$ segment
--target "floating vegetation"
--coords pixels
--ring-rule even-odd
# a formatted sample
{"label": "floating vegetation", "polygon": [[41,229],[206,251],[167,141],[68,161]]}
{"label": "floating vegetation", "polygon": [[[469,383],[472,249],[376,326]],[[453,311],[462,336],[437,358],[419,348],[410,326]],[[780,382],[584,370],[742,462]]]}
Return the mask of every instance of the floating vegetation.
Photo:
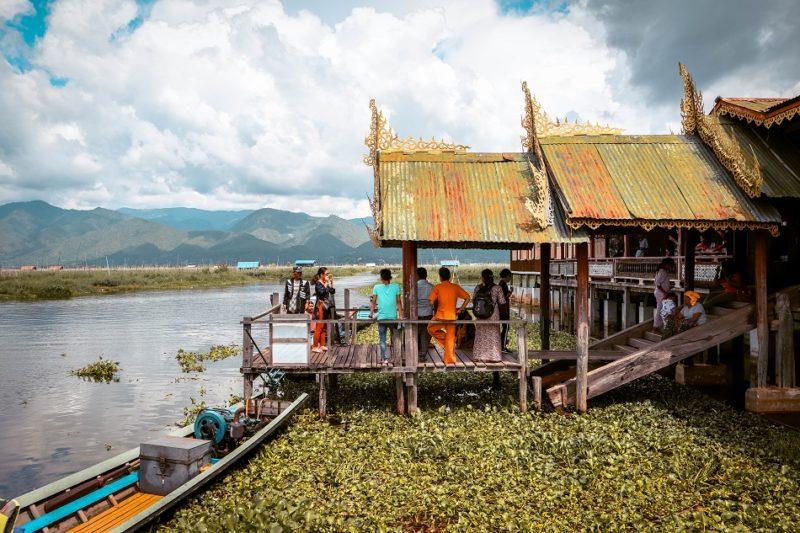
{"label": "floating vegetation", "polygon": [[196,352],[191,352],[179,349],[176,355],[176,359],[181,367],[182,372],[188,373],[191,372],[205,372],[205,367],[202,362],[208,361],[213,362],[222,360],[236,355],[240,353],[239,347],[233,343],[228,345],[212,345],[208,353]]}
{"label": "floating vegetation", "polygon": [[204,391],[201,391],[201,397],[200,402],[193,397],[190,397],[191,404],[183,409],[184,418],[176,423],[176,426],[183,427],[193,423],[199,413],[207,407],[206,403],[202,398]]}
{"label": "floating vegetation", "polygon": [[[595,530],[646,529],[669,530],[796,530],[800,519],[800,432],[774,425],[754,414],[737,411],[698,392],[657,376],[641,379],[592,402],[586,416],[520,412],[515,406],[516,379],[503,375],[501,391],[491,391],[491,376],[457,373],[420,376],[420,413],[412,418],[394,415],[394,383],[391,375],[340,375],[338,392],[330,399],[344,425],[333,425],[319,419],[312,406],[294,419],[282,436],[260,449],[252,459],[188,503],[161,527],[168,531],[341,530]],[[287,397],[294,398],[302,390],[313,391],[313,383],[287,380]]]}
{"label": "floating vegetation", "polygon": [[118,383],[119,379],[117,373],[120,369],[119,362],[103,359],[101,355],[98,361],[92,362],[83,367],[69,372],[73,375],[98,382],[104,382],[109,383],[113,381]]}

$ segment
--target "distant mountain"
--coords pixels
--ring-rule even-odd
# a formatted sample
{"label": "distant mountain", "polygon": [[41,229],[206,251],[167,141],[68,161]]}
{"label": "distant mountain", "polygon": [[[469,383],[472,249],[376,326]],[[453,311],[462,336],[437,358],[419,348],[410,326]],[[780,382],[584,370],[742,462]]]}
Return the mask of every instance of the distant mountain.
{"label": "distant mountain", "polygon": [[[227,211],[221,212],[182,208],[151,210],[126,209],[115,211],[99,208],[91,210],[74,210],[62,209],[41,201],[0,204],[0,266],[31,264],[43,266],[55,264],[76,265],[146,265],[234,263],[238,261],[259,261],[263,263],[289,263],[299,258],[314,259],[321,263],[398,263],[401,256],[399,249],[375,248],[369,240],[364,227],[371,219],[346,220],[336,216],[314,217],[306,214],[270,209],[249,212]],[[509,252],[480,250],[420,250],[420,261],[431,263],[456,257],[465,262],[507,261]],[[229,223],[228,229],[217,229]]]}
{"label": "distant mountain", "polygon": [[118,212],[146,220],[157,222],[176,229],[187,230],[228,230],[239,221],[250,214],[253,210],[227,211],[213,211],[191,208],[178,207],[174,208],[148,209],[120,208]]}

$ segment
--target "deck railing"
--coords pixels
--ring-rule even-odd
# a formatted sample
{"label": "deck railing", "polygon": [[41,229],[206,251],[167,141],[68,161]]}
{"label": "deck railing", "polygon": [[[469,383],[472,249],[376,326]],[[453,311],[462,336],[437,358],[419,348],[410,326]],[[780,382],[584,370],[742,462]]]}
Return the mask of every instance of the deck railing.
{"label": "deck railing", "polygon": [[[613,258],[590,258],[589,269],[590,278],[594,280],[602,280],[606,279],[613,282],[629,280],[642,284],[652,281],[662,257],[617,257]],[[710,284],[719,279],[722,262],[732,257],[725,255],[703,255],[695,257],[695,281],[702,284]],[[555,259],[550,262],[550,277],[574,278],[576,270],[576,259]],[[675,282],[677,286],[682,286],[685,279],[685,258],[681,256],[674,256],[676,267],[671,276],[671,281]]]}

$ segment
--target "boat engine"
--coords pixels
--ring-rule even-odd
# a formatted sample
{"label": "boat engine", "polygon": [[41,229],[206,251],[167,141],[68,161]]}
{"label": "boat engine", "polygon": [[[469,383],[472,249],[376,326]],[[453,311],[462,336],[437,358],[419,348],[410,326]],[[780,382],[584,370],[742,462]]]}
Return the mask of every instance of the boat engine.
{"label": "boat engine", "polygon": [[244,409],[240,408],[236,410],[220,408],[206,408],[197,416],[194,426],[194,438],[210,440],[216,452],[225,452],[233,448],[239,440],[245,437],[249,425],[247,419],[243,420]]}

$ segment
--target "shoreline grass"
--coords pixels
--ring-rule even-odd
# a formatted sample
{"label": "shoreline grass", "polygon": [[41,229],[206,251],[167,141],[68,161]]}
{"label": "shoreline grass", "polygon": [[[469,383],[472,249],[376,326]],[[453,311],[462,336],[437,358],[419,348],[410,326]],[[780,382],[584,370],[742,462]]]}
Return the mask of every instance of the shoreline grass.
{"label": "shoreline grass", "polygon": [[[0,301],[12,301],[65,299],[82,296],[119,294],[138,291],[177,290],[215,288],[270,282],[278,282],[288,278],[291,273],[291,267],[270,267],[246,271],[224,266],[199,268],[181,268],[88,270],[36,271],[0,271]],[[335,269],[338,278],[370,271],[370,267],[342,266]]]}

